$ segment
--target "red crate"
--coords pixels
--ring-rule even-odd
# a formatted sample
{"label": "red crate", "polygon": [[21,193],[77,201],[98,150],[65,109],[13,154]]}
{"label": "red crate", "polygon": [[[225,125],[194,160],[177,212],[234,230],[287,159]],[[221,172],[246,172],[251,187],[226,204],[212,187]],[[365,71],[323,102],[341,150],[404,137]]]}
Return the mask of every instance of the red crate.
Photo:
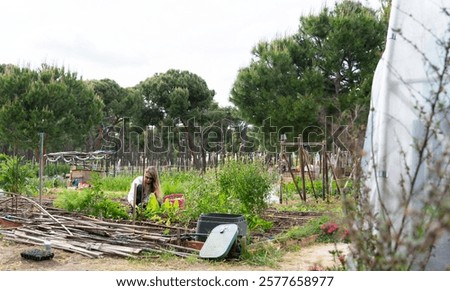
{"label": "red crate", "polygon": [[184,208],[184,203],[185,201],[184,194],[172,194],[164,196],[163,201],[164,203],[167,199],[172,205],[176,202],[174,201],[178,201],[179,208],[182,209]]}

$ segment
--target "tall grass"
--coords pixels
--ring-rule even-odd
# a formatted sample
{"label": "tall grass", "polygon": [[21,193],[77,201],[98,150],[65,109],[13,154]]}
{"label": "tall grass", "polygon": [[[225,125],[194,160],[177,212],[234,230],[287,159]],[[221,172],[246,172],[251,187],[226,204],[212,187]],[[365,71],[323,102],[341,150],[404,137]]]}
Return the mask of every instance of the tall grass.
{"label": "tall grass", "polygon": [[103,177],[101,178],[102,184],[102,188],[104,191],[121,192],[127,193],[130,189],[131,185],[132,182],[135,177],[130,175],[120,175],[116,176],[109,176]]}

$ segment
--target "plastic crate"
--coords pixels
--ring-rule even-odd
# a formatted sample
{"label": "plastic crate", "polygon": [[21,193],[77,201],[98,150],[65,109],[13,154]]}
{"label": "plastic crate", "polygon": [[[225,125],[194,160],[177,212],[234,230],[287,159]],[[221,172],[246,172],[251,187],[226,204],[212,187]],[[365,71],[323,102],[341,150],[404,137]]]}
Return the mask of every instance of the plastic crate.
{"label": "plastic crate", "polygon": [[202,214],[199,218],[197,222],[197,227],[196,231],[198,235],[199,233],[198,240],[205,241],[209,233],[217,226],[223,224],[236,224],[238,227],[238,237],[246,237],[248,228],[247,223],[243,215],[234,214],[212,213]]}
{"label": "plastic crate", "polygon": [[178,204],[180,209],[184,209],[184,203],[185,201],[184,194],[171,194],[163,197],[163,201],[164,203],[167,199],[172,205],[176,202],[174,201],[178,201]]}

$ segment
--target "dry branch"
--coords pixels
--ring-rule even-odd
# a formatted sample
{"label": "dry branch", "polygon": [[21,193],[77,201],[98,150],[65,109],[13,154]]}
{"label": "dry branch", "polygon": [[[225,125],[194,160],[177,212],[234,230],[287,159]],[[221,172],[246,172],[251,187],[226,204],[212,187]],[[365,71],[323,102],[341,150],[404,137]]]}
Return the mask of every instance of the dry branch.
{"label": "dry branch", "polygon": [[[27,202],[31,202],[41,213],[31,211],[21,212],[27,205],[18,203],[16,213],[20,211],[22,216],[28,215],[26,219],[8,214],[8,219],[17,220],[22,224],[17,228],[0,228],[0,235],[6,240],[26,244],[43,246],[44,242],[49,241],[53,248],[76,253],[92,258],[97,258],[107,255],[134,258],[143,251],[161,253],[165,252],[185,257],[193,254],[197,254],[198,250],[189,248],[181,245],[180,234],[194,233],[186,228],[170,227],[150,222],[139,222],[132,224],[128,221],[107,221],[74,213],[63,212],[53,208],[45,209],[29,198],[20,197]],[[171,231],[177,233],[177,237],[162,234]],[[0,206],[5,201],[0,200]],[[53,216],[50,212],[54,212]]]}

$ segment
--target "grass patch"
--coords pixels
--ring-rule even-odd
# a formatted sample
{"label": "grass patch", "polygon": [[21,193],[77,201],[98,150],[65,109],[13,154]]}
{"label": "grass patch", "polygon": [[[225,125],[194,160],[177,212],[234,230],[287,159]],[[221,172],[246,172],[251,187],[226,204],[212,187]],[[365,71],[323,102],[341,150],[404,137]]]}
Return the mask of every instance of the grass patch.
{"label": "grass patch", "polygon": [[331,219],[327,216],[319,216],[321,217],[313,218],[304,225],[300,227],[295,227],[280,235],[276,239],[276,241],[281,242],[285,242],[289,240],[299,240],[304,239],[310,237],[314,235],[320,235],[322,231],[321,226],[326,223]]}
{"label": "grass patch", "polygon": [[263,266],[276,267],[278,264],[284,253],[277,245],[270,241],[261,242],[247,248],[242,254],[242,259],[245,264],[252,266]]}

